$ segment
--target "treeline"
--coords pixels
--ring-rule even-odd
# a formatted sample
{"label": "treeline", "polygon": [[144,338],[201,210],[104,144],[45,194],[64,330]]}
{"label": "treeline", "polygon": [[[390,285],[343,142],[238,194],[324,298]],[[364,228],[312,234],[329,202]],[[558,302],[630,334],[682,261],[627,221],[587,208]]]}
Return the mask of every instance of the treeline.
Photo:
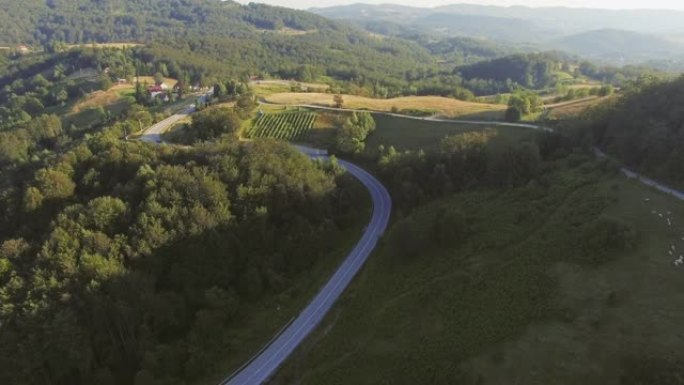
{"label": "treeline", "polygon": [[286,145],[264,140],[242,145],[235,140],[183,149],[121,141],[125,121],[84,141],[73,142],[65,152],[53,153],[2,169],[0,193],[0,382],[6,384],[152,384],[186,384],[212,370],[235,346],[231,346],[230,329],[242,321],[244,306],[268,294],[279,293],[334,245],[338,230],[354,220],[359,198],[334,165],[313,162]]}
{"label": "treeline", "polygon": [[544,160],[549,160],[572,147],[573,143],[557,135],[548,133],[541,134],[535,139],[493,151],[490,143],[498,133],[494,130],[484,130],[449,136],[442,140],[438,151],[409,150],[403,152],[397,151],[394,147],[382,148],[377,164],[379,174],[392,193],[395,204],[404,212],[433,200],[456,192],[480,188],[510,188],[524,185],[539,176]]}
{"label": "treeline", "polygon": [[645,78],[624,89],[622,97],[587,112],[579,123],[574,124],[581,134],[588,135],[590,141],[612,155],[618,158],[628,167],[639,170],[652,177],[680,186],[684,186],[684,123],[684,76],[672,81],[663,81],[650,78]]}
{"label": "treeline", "polygon": [[562,69],[564,61],[555,54],[542,53],[538,54],[519,54],[486,61],[471,65],[458,68],[458,72],[467,80],[478,79],[492,80],[500,86],[505,85],[510,91],[512,82],[525,88],[536,89],[540,89],[551,85],[554,79],[554,73]]}
{"label": "treeline", "polygon": [[651,69],[641,67],[627,66],[623,68],[611,67],[600,67],[586,61],[581,62],[570,56],[556,52],[547,53],[517,54],[484,61],[469,65],[457,67],[453,72],[463,77],[465,86],[477,95],[490,95],[511,92],[521,88],[539,90],[563,85],[563,80],[557,76],[561,72],[577,77],[584,77],[617,87],[622,87],[643,76],[663,75]]}

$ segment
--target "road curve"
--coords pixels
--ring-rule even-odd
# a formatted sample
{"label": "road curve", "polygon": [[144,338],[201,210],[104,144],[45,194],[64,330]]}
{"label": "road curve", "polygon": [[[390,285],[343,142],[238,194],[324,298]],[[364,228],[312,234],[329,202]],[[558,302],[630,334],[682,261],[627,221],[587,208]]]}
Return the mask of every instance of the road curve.
{"label": "road curve", "polygon": [[187,116],[195,111],[195,107],[191,106],[157,123],[145,130],[140,139],[141,141],[155,143],[161,143],[162,141],[161,135],[169,129],[176,123]]}
{"label": "road curve", "polygon": [[[393,113],[384,111],[348,109],[315,105],[299,104],[290,105],[286,104],[271,103],[264,101],[260,101],[260,103],[268,105],[298,107],[323,110],[354,112],[367,112],[415,120],[464,124],[491,126],[508,127],[527,128],[542,131],[553,132],[552,128],[529,123],[514,123],[482,120],[478,121],[457,119],[450,119],[431,117],[418,117]],[[676,199],[684,201],[684,191],[678,190],[625,167],[621,167],[620,170],[623,175],[630,179],[634,179],[643,184],[651,187],[663,193],[670,195]],[[594,155],[600,158],[608,158],[610,157],[597,147],[593,147]]]}
{"label": "road curve", "polygon": [[[139,139],[144,142],[157,143],[162,143],[163,141],[161,137],[162,134],[167,131],[175,124],[182,119],[195,112],[196,108],[196,104],[191,104],[182,110],[155,124],[145,130]],[[197,96],[200,103],[206,103],[208,98],[212,93],[214,91]]]}
{"label": "road curve", "polygon": [[[262,384],[271,377],[290,355],[316,327],[330,310],[333,305],[361,268],[375,247],[379,239],[385,231],[389,221],[391,210],[391,199],[389,193],[381,183],[370,174],[356,165],[342,160],[338,160],[339,164],[362,183],[370,192],[373,204],[373,211],[371,220],[366,228],[362,237],[330,279],[314,298],[304,309],[275,339],[247,364],[236,373],[222,382],[221,385],[253,385]],[[327,158],[324,151],[297,146],[298,149],[313,158]]]}
{"label": "road curve", "polygon": [[[219,384],[224,385],[244,385],[261,384],[270,378],[288,357],[319,324],[364,264],[388,226],[392,204],[390,194],[378,180],[365,170],[347,161],[338,160],[338,164],[363,184],[370,193],[373,205],[372,217],[361,238],[337,270],[314,298],[293,321],[288,324],[271,342],[253,357],[250,361],[229,377]],[[140,140],[155,143],[163,143],[160,134],[165,129],[186,115],[195,111],[192,105],[179,114],[174,115],[145,130]],[[327,151],[295,145],[296,149],[314,159],[327,159]]]}

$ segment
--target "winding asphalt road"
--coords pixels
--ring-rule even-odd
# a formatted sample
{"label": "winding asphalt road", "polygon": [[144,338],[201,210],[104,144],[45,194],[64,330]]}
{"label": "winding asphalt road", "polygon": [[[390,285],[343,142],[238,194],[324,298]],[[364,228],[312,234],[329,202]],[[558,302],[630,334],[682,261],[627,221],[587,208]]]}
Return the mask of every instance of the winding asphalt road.
{"label": "winding asphalt road", "polygon": [[[153,143],[162,143],[163,141],[161,137],[162,134],[167,131],[175,124],[179,121],[196,111],[196,104],[191,104],[184,109],[146,129],[143,133],[140,138],[141,141]],[[204,94],[198,96],[201,103],[206,103],[206,99],[212,92]]]}
{"label": "winding asphalt road", "polygon": [[187,116],[195,111],[194,104],[181,111],[157,123],[145,130],[140,139],[141,141],[155,143],[162,143],[161,135],[169,129],[176,123]]}
{"label": "winding asphalt road", "polygon": [[[378,180],[365,170],[347,161],[338,160],[338,164],[363,184],[370,193],[373,205],[372,217],[361,238],[338,269],[314,298],[293,321],[286,326],[272,341],[246,364],[230,377],[221,382],[221,385],[258,385],[269,379],[288,357],[319,324],[361,268],[372,252],[387,228],[391,212],[392,201],[388,191]],[[172,116],[152,126],[143,133],[141,140],[156,143],[162,143],[160,133],[194,110],[194,106],[190,106],[181,113]],[[294,146],[301,152],[315,159],[324,159],[328,157],[326,151],[300,146]]]}
{"label": "winding asphalt road", "polygon": [[[373,204],[372,218],[362,237],[334,274],[314,298],[295,319],[291,322],[266,346],[247,363],[232,375],[220,383],[220,385],[259,385],[268,380],[293,352],[320,323],[364,264],[388,226],[391,210],[391,198],[385,187],[369,173],[357,166],[344,160],[338,160],[339,164],[362,183],[370,192]],[[161,133],[180,119],[194,111],[194,106],[190,106],[179,114],[174,115],[156,124],[145,131],[141,139],[150,142],[161,143]],[[628,177],[637,179],[643,183],[675,196],[680,199],[684,199],[684,194],[640,175],[623,167],[622,172]],[[545,130],[551,130],[545,127],[528,124],[515,124],[507,123],[411,117],[418,120],[443,121],[447,122],[520,127]],[[302,146],[294,146],[300,151],[313,158],[327,158],[327,152]],[[311,108],[336,110],[337,109],[318,106],[301,106]],[[602,157],[607,156],[595,148],[596,155]],[[391,116],[397,114],[384,113]]]}
{"label": "winding asphalt road", "polygon": [[[235,374],[222,382],[221,385],[256,385],[261,384],[270,378],[278,368],[297,347],[316,327],[322,320],[345,289],[359,271],[375,247],[379,239],[386,230],[391,212],[391,199],[389,193],[381,183],[366,171],[351,163],[338,159],[339,164],[362,183],[370,192],[373,204],[373,211],[371,220],[362,237],[335,273],[315,297],[286,329],[252,360]],[[327,158],[324,151],[297,146],[299,150],[314,158]]]}

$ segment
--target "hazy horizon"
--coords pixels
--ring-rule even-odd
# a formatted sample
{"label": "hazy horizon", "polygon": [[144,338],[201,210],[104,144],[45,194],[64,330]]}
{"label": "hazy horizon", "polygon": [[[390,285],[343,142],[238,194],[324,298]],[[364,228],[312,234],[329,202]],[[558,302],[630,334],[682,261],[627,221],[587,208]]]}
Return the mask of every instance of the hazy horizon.
{"label": "hazy horizon", "polygon": [[526,1],[514,0],[474,0],[464,1],[442,0],[424,0],[418,5],[415,0],[367,0],[363,1],[353,0],[237,0],[243,4],[254,2],[300,9],[316,8],[363,3],[364,4],[394,4],[429,8],[439,6],[457,4],[472,4],[485,5],[508,6],[551,7],[593,8],[598,9],[652,9],[675,10],[684,10],[684,2],[672,0],[653,0],[649,1],[641,0],[530,0]]}

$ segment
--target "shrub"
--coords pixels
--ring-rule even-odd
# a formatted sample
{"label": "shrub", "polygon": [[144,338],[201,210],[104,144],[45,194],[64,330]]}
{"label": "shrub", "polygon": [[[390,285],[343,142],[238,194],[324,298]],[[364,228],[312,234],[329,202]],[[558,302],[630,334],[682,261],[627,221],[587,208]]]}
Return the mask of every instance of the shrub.
{"label": "shrub", "polygon": [[466,217],[461,211],[451,208],[447,208],[440,210],[435,216],[432,231],[432,238],[441,246],[458,246],[467,236],[469,232],[469,225]]}
{"label": "shrub", "polygon": [[634,231],[632,227],[623,222],[613,218],[601,217],[584,226],[581,232],[581,242],[582,255],[579,261],[592,264],[600,264],[610,261],[615,255],[615,253],[627,250],[631,247],[634,239]]}

